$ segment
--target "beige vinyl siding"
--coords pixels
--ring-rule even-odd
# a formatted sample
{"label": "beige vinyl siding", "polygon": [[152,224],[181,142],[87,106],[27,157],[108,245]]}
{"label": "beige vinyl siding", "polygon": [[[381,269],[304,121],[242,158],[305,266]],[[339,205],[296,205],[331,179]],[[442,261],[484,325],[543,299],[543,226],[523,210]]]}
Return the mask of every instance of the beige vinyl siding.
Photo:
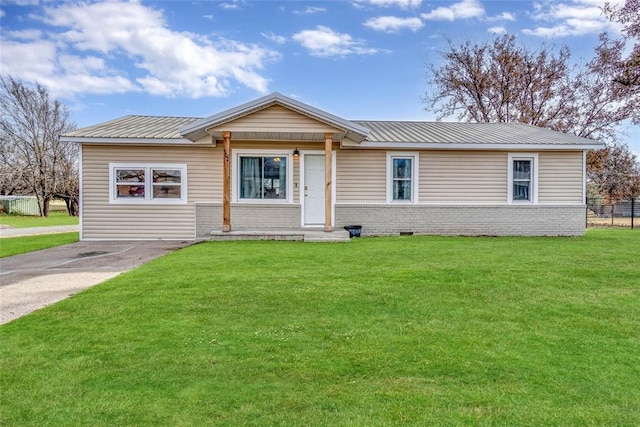
{"label": "beige vinyl siding", "polygon": [[281,106],[276,105],[253,113],[224,124],[224,125],[213,130],[220,131],[243,132],[263,132],[267,133],[280,132],[292,133],[301,132],[317,132],[321,133],[328,132],[336,133],[340,131],[328,125]]}
{"label": "beige vinyl siding", "polygon": [[541,204],[583,204],[583,156],[582,151],[569,151],[565,152],[539,152],[538,175],[538,202]]}
{"label": "beige vinyl siding", "polygon": [[420,151],[419,178],[419,203],[506,203],[507,195],[507,152],[456,151]]}
{"label": "beige vinyl siding", "polygon": [[[170,147],[82,145],[83,166],[82,213],[83,239],[193,239],[195,224],[195,202],[221,199],[221,185],[216,185],[222,175],[222,158],[220,153],[210,147]],[[187,205],[141,205],[109,204],[109,163],[174,163],[187,165],[188,201]]]}
{"label": "beige vinyl siding", "polygon": [[336,155],[336,203],[386,203],[386,150],[339,150]]}

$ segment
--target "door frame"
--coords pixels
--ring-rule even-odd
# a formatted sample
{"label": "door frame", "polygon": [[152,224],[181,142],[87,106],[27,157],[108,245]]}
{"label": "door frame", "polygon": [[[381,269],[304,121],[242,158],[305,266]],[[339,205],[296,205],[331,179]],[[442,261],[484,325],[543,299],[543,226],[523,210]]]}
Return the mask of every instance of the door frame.
{"label": "door frame", "polygon": [[[305,155],[320,155],[325,156],[325,150],[300,150],[300,157],[299,180],[300,184],[299,191],[299,196],[301,208],[301,227],[306,228],[321,228],[325,225],[305,225],[305,200],[304,196],[305,178]],[[332,227],[335,227],[336,184],[336,150],[332,150],[332,198],[331,202],[332,218]]]}

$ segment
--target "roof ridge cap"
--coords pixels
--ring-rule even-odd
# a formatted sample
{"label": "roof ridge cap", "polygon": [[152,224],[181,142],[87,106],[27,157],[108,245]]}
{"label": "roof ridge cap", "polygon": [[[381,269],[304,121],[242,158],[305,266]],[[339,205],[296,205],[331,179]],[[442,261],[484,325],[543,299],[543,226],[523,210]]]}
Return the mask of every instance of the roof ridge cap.
{"label": "roof ridge cap", "polygon": [[[167,115],[161,115],[139,114],[130,114],[120,117],[119,119],[124,119],[122,118],[131,117],[135,117],[156,118],[175,118],[194,119],[201,119],[202,117],[187,116]],[[119,120],[115,119],[113,120]]]}

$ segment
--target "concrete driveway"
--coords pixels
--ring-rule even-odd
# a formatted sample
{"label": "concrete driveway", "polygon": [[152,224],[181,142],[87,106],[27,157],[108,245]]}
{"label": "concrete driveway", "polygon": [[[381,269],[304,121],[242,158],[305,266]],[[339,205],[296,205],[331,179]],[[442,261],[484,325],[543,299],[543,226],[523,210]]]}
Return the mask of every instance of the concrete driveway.
{"label": "concrete driveway", "polygon": [[165,254],[189,245],[194,242],[164,241],[119,241],[117,242],[80,242],[0,259],[0,324],[6,323],[26,314],[70,296]]}

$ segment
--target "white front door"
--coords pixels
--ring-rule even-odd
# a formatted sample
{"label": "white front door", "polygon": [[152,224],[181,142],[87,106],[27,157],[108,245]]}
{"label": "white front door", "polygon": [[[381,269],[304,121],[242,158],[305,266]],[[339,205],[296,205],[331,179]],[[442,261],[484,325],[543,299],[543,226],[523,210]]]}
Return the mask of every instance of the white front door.
{"label": "white front door", "polygon": [[303,225],[324,225],[325,219],[325,156],[322,154],[304,154],[304,183],[303,192],[304,214]]}

